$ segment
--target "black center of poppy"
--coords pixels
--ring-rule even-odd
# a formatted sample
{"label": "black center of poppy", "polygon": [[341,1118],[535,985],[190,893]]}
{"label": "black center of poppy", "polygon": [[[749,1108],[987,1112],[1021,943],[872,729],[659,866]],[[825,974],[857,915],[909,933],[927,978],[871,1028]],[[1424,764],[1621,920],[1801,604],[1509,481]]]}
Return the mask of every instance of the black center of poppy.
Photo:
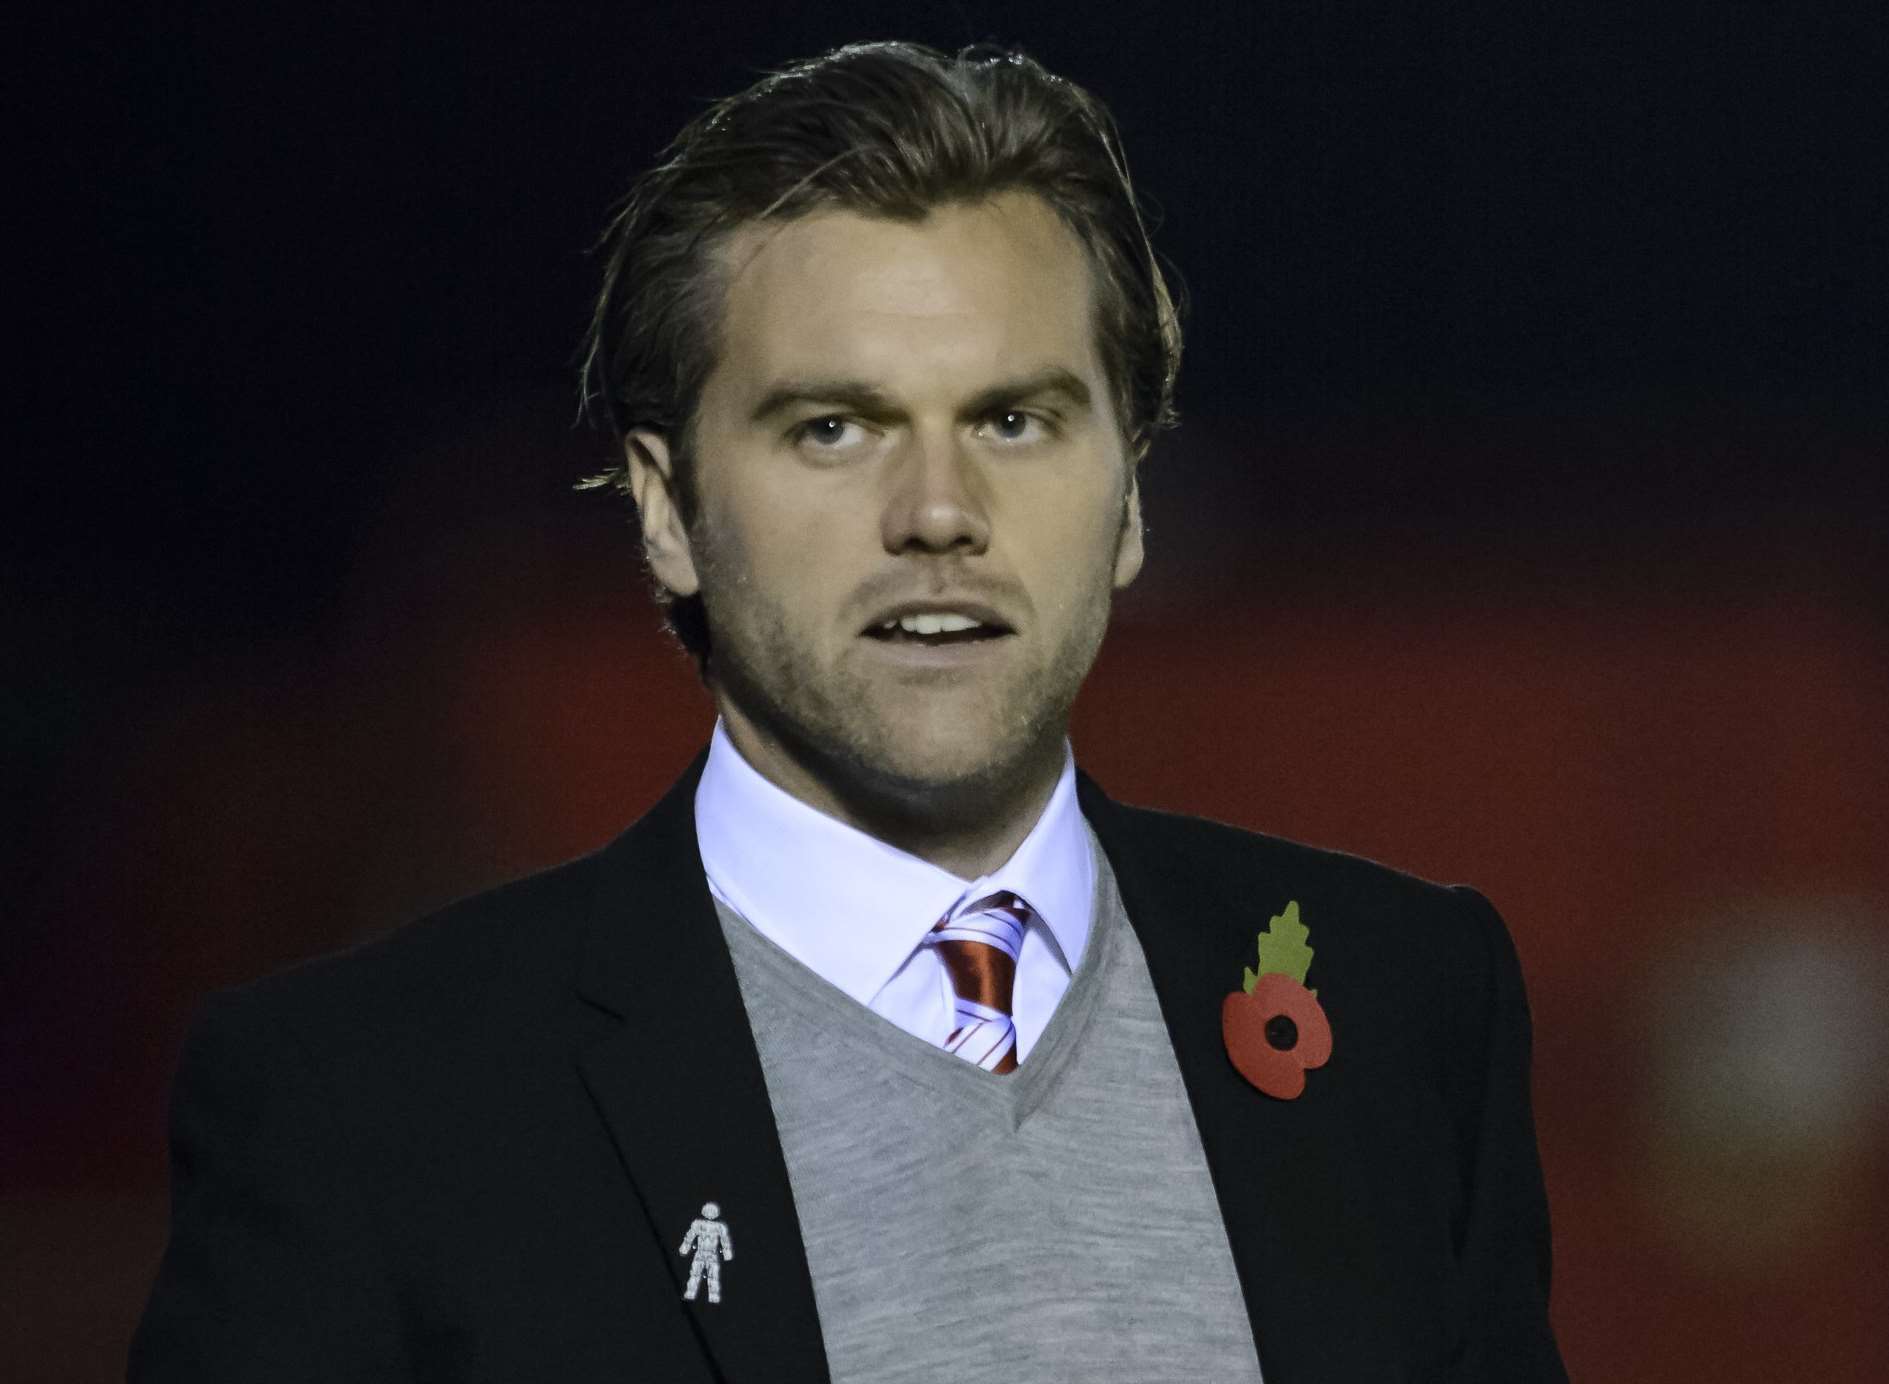
{"label": "black center of poppy", "polygon": [[1292,1018],[1282,1013],[1267,1020],[1264,1029],[1266,1039],[1271,1046],[1280,1051],[1288,1051],[1296,1046],[1299,1035],[1296,1025]]}

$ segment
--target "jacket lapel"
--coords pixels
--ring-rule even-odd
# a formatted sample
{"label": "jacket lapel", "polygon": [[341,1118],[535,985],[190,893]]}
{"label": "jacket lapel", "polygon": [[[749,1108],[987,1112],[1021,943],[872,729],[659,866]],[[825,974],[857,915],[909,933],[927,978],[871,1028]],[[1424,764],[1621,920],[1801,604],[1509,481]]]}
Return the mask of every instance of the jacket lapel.
{"label": "jacket lapel", "polygon": [[1342,1045],[1297,1100],[1277,1101],[1247,1085],[1226,1056],[1220,1025],[1222,998],[1237,987],[1257,933],[1265,926],[1265,899],[1212,897],[1181,861],[1150,840],[1141,814],[1114,804],[1087,775],[1080,775],[1079,800],[1111,863],[1124,904],[1143,951],[1185,1083],[1226,1225],[1267,1384],[1341,1379],[1359,1384],[1403,1377],[1381,1287],[1383,1271],[1368,1215],[1358,1139],[1371,1131],[1367,1093],[1350,1089],[1343,1079]]}
{"label": "jacket lapel", "polygon": [[[686,1314],[725,1379],[825,1383],[829,1376],[798,1220],[766,1086],[736,978],[704,878],[694,830],[693,799],[704,759],[700,757],[657,806],[606,850],[579,979],[582,998],[622,1020],[622,1028],[580,1055],[582,1075],[675,1278],[677,1310]],[[682,1301],[689,1261],[677,1252],[694,1219],[709,1201],[717,1202],[732,1243],[733,1259],[724,1266],[722,1302]]]}
{"label": "jacket lapel", "polygon": [[[583,999],[622,1020],[622,1029],[581,1054],[581,1072],[670,1268],[678,1301],[723,1377],[825,1384],[829,1377],[795,1206],[766,1087],[737,982],[703,877],[692,815],[702,757],[660,803],[605,851],[579,979]],[[1134,812],[1110,801],[1087,775],[1078,775],[1081,806],[1103,846],[1144,953],[1199,1129],[1268,1384],[1337,1379],[1364,1383],[1401,1377],[1365,1195],[1358,1140],[1371,1130],[1368,1096],[1343,1082],[1342,1048],[1296,1101],[1274,1101],[1248,1086],[1227,1061],[1220,1034],[1220,1001],[1235,985],[1263,916],[1263,900],[1211,898],[1150,840]],[[720,1304],[681,1301],[688,1263],[676,1250],[707,1201],[717,1201],[734,1243]],[[1203,913],[1229,920],[1203,926]]]}

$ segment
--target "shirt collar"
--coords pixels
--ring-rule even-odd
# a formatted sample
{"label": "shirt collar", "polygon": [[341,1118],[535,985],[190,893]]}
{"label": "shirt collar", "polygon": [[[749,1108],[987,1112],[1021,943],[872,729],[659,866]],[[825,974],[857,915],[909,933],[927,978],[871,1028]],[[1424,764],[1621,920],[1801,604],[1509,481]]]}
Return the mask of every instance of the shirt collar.
{"label": "shirt collar", "polygon": [[718,719],[694,803],[699,850],[711,890],[765,936],[855,1000],[868,1005],[902,966],[933,925],[959,902],[1001,890],[1013,891],[1032,906],[1072,975],[1079,964],[1090,932],[1094,865],[1075,790],[1073,757],[1066,747],[1062,773],[1037,823],[1009,860],[989,875],[970,882],[820,812],[768,781],[743,758]]}

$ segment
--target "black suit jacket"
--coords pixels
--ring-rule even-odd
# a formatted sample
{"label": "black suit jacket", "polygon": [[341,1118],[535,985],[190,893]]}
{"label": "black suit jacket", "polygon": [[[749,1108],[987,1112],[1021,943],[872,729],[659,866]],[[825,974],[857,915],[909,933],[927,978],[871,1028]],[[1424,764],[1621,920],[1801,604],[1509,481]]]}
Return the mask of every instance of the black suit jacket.
{"label": "black suit jacket", "polygon": [[[701,760],[644,819],[599,853],[464,902],[379,943],[213,998],[189,1038],[173,1098],[173,1233],[130,1358],[137,1384],[386,1380],[824,1381],[828,1372],[788,1177],[736,978],[704,883],[691,812]],[[1547,1318],[1548,1226],[1528,1094],[1529,1025],[1517,963],[1505,927],[1484,899],[1349,858],[1209,823],[1118,806],[1084,777],[1079,801],[1109,857],[1153,979],[1207,1155],[1268,1384],[1562,1380]],[[1221,1043],[1220,1013],[1270,916],[1295,898],[1312,932],[1314,984],[1334,1030],[1333,1056],[1293,1102],[1264,1097],[1234,1072]],[[682,1236],[707,1200],[719,1201],[735,1241],[722,1304],[683,1303]]]}

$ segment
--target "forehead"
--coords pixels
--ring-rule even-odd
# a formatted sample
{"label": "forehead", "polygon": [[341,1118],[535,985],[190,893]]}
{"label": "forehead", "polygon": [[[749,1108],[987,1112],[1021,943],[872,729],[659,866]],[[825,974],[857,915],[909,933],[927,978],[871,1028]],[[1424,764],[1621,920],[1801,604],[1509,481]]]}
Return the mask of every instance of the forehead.
{"label": "forehead", "polygon": [[749,224],[732,235],[720,249],[725,289],[718,370],[727,386],[763,388],[770,379],[816,371],[876,379],[892,388],[970,386],[986,375],[1060,365],[1086,378],[1100,373],[1096,357],[1093,271],[1081,242],[1040,197],[1009,192],[990,199],[937,207],[920,222],[897,221],[838,210],[816,212],[784,223]]}

